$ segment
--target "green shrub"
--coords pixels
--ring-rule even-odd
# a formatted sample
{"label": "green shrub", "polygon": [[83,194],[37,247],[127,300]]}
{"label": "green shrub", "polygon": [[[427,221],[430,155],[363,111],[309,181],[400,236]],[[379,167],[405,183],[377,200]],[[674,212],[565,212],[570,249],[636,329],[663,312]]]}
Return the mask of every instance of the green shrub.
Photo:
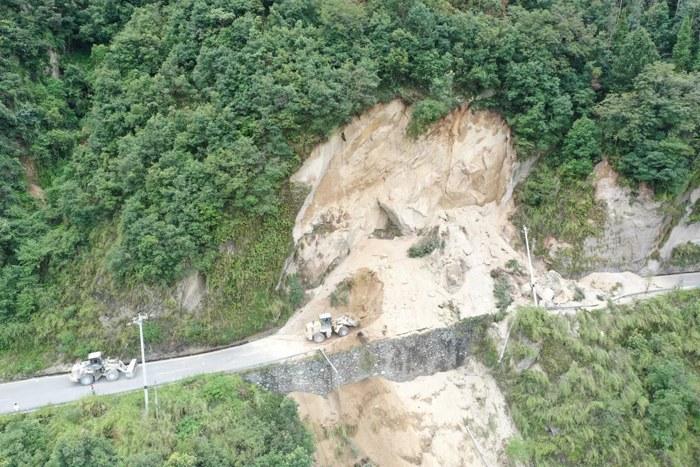
{"label": "green shrub", "polygon": [[670,259],[670,263],[675,266],[684,267],[696,265],[700,264],[700,245],[688,241],[687,243],[679,245],[673,248]]}
{"label": "green shrub", "polygon": [[493,294],[496,300],[496,306],[499,311],[505,311],[513,301],[512,295],[512,289],[510,281],[507,275],[501,270],[492,270],[490,274],[494,281],[493,290]]}
{"label": "green shrub", "polygon": [[346,306],[349,302],[350,294],[353,284],[352,279],[347,278],[338,283],[336,287],[330,295],[330,303],[332,307]]}
{"label": "green shrub", "polygon": [[505,267],[509,270],[514,274],[518,275],[522,275],[524,271],[522,267],[519,262],[515,259],[511,259],[506,262]]}
{"label": "green shrub", "polygon": [[287,277],[287,294],[289,302],[293,309],[297,309],[303,304],[305,296],[305,291],[303,286],[297,274],[293,274]]}
{"label": "green shrub", "polygon": [[443,102],[432,98],[426,98],[415,104],[409,125],[407,129],[407,133],[412,136],[417,136],[423,133],[431,125],[448,114],[451,109],[450,106]]}
{"label": "green shrub", "polygon": [[696,223],[700,222],[700,198],[693,204],[688,220],[688,222],[692,224],[692,223]]}
{"label": "green shrub", "polygon": [[420,258],[428,255],[437,249],[442,247],[443,243],[439,236],[437,229],[433,229],[427,234],[422,237],[413,245],[408,249],[408,256],[412,258]]}
{"label": "green shrub", "polygon": [[700,453],[700,373],[694,349],[700,344],[700,290],[675,292],[661,297],[612,309],[580,312],[570,316],[555,315],[539,308],[527,307],[518,310],[504,361],[516,363],[529,353],[523,349],[540,348],[536,365],[519,373],[513,366],[504,365],[497,378],[506,397],[515,423],[522,438],[512,442],[507,451],[514,461],[536,465],[692,465]]}
{"label": "green shrub", "polygon": [[0,462],[9,466],[28,465],[105,467],[117,465],[131,466],[198,465],[266,465],[311,466],[313,462],[312,438],[299,419],[295,404],[282,396],[264,391],[243,381],[238,376],[217,375],[197,378],[158,388],[158,405],[151,404],[148,418],[143,416],[143,395],[137,391],[123,395],[90,397],[79,402],[44,409],[20,416],[0,416]]}

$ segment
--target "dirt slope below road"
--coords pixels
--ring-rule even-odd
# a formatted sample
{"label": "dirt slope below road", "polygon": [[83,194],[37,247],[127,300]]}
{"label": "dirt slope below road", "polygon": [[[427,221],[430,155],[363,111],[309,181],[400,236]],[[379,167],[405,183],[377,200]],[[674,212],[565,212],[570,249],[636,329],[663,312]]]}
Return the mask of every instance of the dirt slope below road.
{"label": "dirt slope below road", "polygon": [[314,432],[317,443],[316,459],[319,466],[355,465],[369,462],[381,466],[457,466],[483,465],[481,455],[489,466],[506,464],[505,448],[506,440],[516,433],[507,413],[507,408],[495,382],[483,366],[470,360],[463,368],[397,384],[377,377],[341,388],[325,397],[300,393],[290,394],[299,404],[300,415]]}

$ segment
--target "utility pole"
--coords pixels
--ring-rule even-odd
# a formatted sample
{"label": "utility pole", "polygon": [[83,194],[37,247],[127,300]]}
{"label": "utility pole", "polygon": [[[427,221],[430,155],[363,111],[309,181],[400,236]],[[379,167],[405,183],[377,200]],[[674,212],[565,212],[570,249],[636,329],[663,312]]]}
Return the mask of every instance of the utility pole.
{"label": "utility pole", "polygon": [[156,420],[159,416],[159,404],[157,386],[158,384],[156,379],[154,378],[155,407],[155,410]]}
{"label": "utility pole", "polygon": [[528,234],[528,228],[524,224],[523,229],[528,259],[528,263],[530,280],[530,286],[533,299],[535,306],[538,306],[538,302],[537,295],[535,289],[533,274],[533,270],[529,245]]}
{"label": "utility pole", "polygon": [[149,401],[147,379],[147,375],[145,353],[144,347],[143,326],[143,321],[148,319],[148,315],[139,313],[137,317],[132,320],[132,323],[139,326],[139,331],[141,351],[143,376],[144,392],[145,414],[148,415],[148,407]]}

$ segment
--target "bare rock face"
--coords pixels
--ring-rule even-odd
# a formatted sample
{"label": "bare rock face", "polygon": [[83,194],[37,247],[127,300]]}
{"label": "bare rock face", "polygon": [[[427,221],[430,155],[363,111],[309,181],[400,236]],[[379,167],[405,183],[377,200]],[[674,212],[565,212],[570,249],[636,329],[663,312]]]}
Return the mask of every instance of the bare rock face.
{"label": "bare rock face", "polygon": [[598,238],[590,238],[585,241],[584,248],[587,255],[592,258],[595,269],[606,271],[627,270],[638,271],[643,268],[650,254],[655,248],[664,226],[664,215],[661,211],[661,204],[653,199],[653,193],[647,189],[642,189],[636,197],[629,188],[621,186],[618,182],[618,175],[606,160],[596,165],[596,198],[607,205],[607,218],[603,234]]}
{"label": "bare rock face", "polygon": [[187,311],[192,312],[199,308],[206,293],[206,280],[204,276],[198,272],[194,272],[180,281],[176,287],[176,295],[179,305]]}
{"label": "bare rock face", "polygon": [[535,286],[535,291],[545,305],[558,305],[572,301],[575,291],[575,289],[571,282],[566,280],[557,271],[551,270],[545,273]]}
{"label": "bare rock face", "polygon": [[305,235],[298,241],[292,264],[294,268],[293,272],[296,272],[305,286],[311,288],[319,286],[328,273],[336,267],[350,252],[350,245],[346,236],[340,231],[326,233],[310,233]]}
{"label": "bare rock face", "polygon": [[482,206],[502,199],[507,190],[515,157],[510,148],[510,131],[503,120],[490,112],[473,112],[464,106],[450,114],[428,134],[415,140],[406,137],[406,128],[410,120],[410,110],[398,100],[385,105],[379,105],[350,124],[324,144],[316,148],[301,168],[292,178],[292,182],[308,185],[311,191],[297,218],[293,236],[297,246],[294,256],[297,271],[305,283],[314,286],[363,239],[377,229],[385,229],[388,223],[396,226],[402,235],[415,234],[433,224],[437,211],[468,206]]}
{"label": "bare rock face", "polygon": [[690,193],[687,206],[681,219],[676,226],[674,226],[663,245],[659,250],[661,262],[668,262],[675,247],[690,242],[700,245],[700,222],[691,222],[690,217],[693,206],[700,198],[700,188],[697,188]]}

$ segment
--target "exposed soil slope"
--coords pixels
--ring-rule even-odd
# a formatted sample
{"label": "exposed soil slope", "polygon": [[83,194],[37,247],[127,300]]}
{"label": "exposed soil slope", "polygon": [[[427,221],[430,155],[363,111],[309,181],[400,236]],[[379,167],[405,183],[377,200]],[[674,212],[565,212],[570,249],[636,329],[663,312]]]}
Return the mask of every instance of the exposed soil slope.
{"label": "exposed soil slope", "polygon": [[[308,185],[310,192],[298,216],[294,231],[296,249],[285,273],[296,273],[309,289],[309,302],[289,323],[282,332],[299,333],[305,322],[331,307],[331,295],[360,270],[369,270],[382,289],[376,320],[363,323],[363,333],[370,338],[395,335],[423,328],[442,326],[460,318],[495,311],[491,271],[514,258],[524,265],[522,255],[512,247],[517,235],[508,219],[511,209],[512,178],[516,164],[508,127],[500,117],[490,112],[473,112],[464,105],[439,123],[427,134],[415,140],[405,136],[411,110],[399,101],[376,107],[350,124],[316,149],[293,178],[293,182]],[[425,236],[433,236],[438,247],[423,257],[410,258],[407,251]]]}
{"label": "exposed soil slope", "polygon": [[411,382],[397,383],[377,378],[342,387],[325,398],[316,395],[299,393],[290,395],[299,403],[300,416],[313,429],[317,442],[317,461],[320,466],[351,465],[364,461],[383,466],[452,466],[483,465],[481,457],[489,465],[501,465],[505,463],[505,443],[515,432],[504,400],[493,379],[482,365],[471,361],[460,369],[418,378]]}

